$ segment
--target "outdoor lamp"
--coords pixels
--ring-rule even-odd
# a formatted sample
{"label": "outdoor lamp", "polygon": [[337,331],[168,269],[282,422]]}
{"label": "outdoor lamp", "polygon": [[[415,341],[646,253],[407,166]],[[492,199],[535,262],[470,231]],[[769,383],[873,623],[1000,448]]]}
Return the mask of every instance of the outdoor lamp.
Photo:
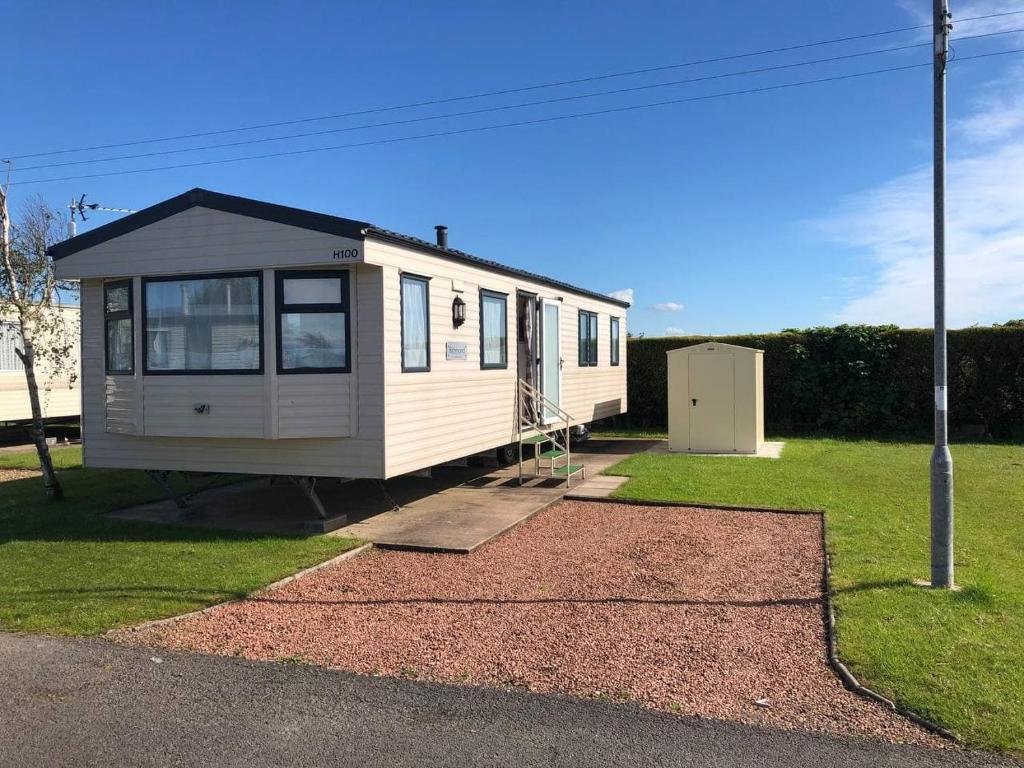
{"label": "outdoor lamp", "polygon": [[457,328],[464,324],[466,318],[465,311],[465,302],[457,295],[452,302],[452,313],[453,327]]}

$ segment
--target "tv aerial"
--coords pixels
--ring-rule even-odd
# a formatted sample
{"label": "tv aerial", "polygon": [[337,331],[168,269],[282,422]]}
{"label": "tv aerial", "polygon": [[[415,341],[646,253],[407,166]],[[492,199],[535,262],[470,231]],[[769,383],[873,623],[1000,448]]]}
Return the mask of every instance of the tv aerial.
{"label": "tv aerial", "polygon": [[86,194],[82,194],[78,200],[72,199],[69,205],[70,215],[68,231],[69,237],[74,237],[76,234],[76,225],[78,218],[82,221],[87,221],[86,211],[92,212],[97,211],[117,213],[136,213],[136,210],[130,209],[104,206],[98,203],[85,203]]}

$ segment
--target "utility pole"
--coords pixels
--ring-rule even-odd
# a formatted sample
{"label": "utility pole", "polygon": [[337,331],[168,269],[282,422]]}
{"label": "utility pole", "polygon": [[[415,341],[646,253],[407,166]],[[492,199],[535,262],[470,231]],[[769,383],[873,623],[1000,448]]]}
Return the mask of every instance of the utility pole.
{"label": "utility pole", "polygon": [[935,387],[934,444],[931,460],[930,509],[931,521],[931,587],[949,589],[954,587],[953,534],[953,463],[948,444],[947,347],[945,308],[945,172],[946,150],[946,73],[952,17],[949,11],[948,0],[933,0],[934,27],[933,98],[933,130],[934,152],[933,190],[934,228],[934,383]]}

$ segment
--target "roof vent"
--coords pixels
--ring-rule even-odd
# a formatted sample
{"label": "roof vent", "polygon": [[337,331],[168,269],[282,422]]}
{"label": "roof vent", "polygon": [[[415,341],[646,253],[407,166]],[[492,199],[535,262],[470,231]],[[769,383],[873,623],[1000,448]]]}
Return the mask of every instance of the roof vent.
{"label": "roof vent", "polygon": [[435,225],[436,235],[436,243],[439,247],[447,249],[448,247],[448,228],[444,225]]}

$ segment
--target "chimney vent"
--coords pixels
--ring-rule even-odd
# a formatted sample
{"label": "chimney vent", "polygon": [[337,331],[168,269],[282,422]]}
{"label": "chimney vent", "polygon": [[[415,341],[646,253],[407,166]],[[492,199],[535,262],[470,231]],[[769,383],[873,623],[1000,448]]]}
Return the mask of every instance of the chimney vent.
{"label": "chimney vent", "polygon": [[435,225],[436,235],[436,244],[442,248],[448,248],[448,228],[444,225]]}

